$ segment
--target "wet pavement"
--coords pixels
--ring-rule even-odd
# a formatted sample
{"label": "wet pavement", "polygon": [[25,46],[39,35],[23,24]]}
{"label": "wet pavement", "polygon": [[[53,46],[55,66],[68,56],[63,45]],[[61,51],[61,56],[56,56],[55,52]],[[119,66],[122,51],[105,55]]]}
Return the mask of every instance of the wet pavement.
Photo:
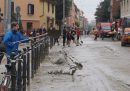
{"label": "wet pavement", "polygon": [[[74,45],[76,44],[72,44],[70,45],[72,46],[68,47],[67,46],[63,48],[62,45],[57,45],[50,49],[50,53],[49,55],[44,61],[41,65],[35,76],[31,81],[31,85],[28,89],[28,91],[130,91],[130,63],[130,56],[129,58],[130,51],[130,47],[121,47],[120,41],[113,41],[110,39],[104,39],[103,41],[99,39],[95,42],[92,37],[90,37],[84,36],[83,38],[82,36],[83,44],[79,46]],[[81,63],[84,67],[80,69],[76,66],[75,62]],[[76,68],[74,75],[71,74],[73,70],[71,69]],[[67,55],[68,57],[65,56]],[[72,60],[69,59],[71,58]]]}
{"label": "wet pavement", "polygon": [[30,91],[130,91],[130,66],[130,56],[129,58],[130,51],[130,47],[121,47],[121,45],[119,41],[111,41],[111,39],[104,39],[103,41],[99,39],[96,41],[94,41],[92,37],[82,37],[83,43],[81,46],[76,46],[73,44],[72,43],[71,47],[66,47],[62,49],[61,46],[54,46],[52,50],[51,51],[53,50],[50,57],[52,56],[55,58],[59,54],[54,52],[58,49],[61,50],[59,51],[63,50],[76,61],[80,62],[83,66],[83,68],[81,70],[77,69],[74,75],[56,74],[48,74],[48,71],[56,69],[67,68],[69,69],[68,65],[58,65],[51,64],[53,63],[47,60],[53,60],[51,59],[46,59],[42,65],[37,73],[36,77],[32,80],[32,83]]}

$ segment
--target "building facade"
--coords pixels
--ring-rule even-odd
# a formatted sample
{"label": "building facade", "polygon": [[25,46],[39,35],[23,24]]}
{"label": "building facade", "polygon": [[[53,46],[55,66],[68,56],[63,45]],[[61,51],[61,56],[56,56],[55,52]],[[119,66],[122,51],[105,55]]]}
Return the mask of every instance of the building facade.
{"label": "building facade", "polygon": [[40,5],[41,3],[40,8],[43,10],[40,10],[40,26],[45,26],[47,29],[52,26],[54,27],[55,25],[55,0],[41,0],[40,3],[41,1]]}
{"label": "building facade", "polygon": [[120,18],[120,1],[118,0],[111,0],[110,9],[110,18],[112,22],[115,18],[116,19]]}
{"label": "building facade", "polygon": [[[4,14],[4,0],[0,0],[0,9],[2,14]],[[0,23],[0,33],[4,33],[4,24],[3,19]],[[0,17],[3,18],[3,17],[4,16]]]}
{"label": "building facade", "polygon": [[66,18],[67,25],[72,26],[76,25],[75,24],[75,18],[76,14],[75,7],[74,0],[72,0],[72,3],[70,11],[70,15],[67,17]]}
{"label": "building facade", "polygon": [[[23,30],[28,31],[28,30],[31,31],[29,30],[40,28],[41,26],[45,26],[47,28],[51,26],[51,25],[55,26],[55,0],[12,0],[11,7],[11,13],[15,14],[17,17],[16,11],[16,7],[20,7],[20,19],[22,22]],[[4,1],[6,0],[0,0],[0,5],[1,11],[4,15]],[[4,30],[3,29],[3,24],[1,21],[0,26],[0,31]],[[8,14],[8,8],[6,9],[7,11]],[[8,7],[8,2],[7,5]]]}
{"label": "building facade", "polygon": [[126,18],[130,18],[130,1],[128,0],[119,0],[120,2],[121,15],[121,18],[128,17]]}
{"label": "building facade", "polygon": [[[12,5],[14,2],[14,9],[12,9],[12,13],[13,12],[17,13],[16,12],[15,10],[18,5],[21,9],[20,15],[21,17],[23,27],[25,31],[28,30],[36,28],[34,29],[36,29],[40,27],[40,18],[39,20],[40,12],[39,1],[37,0],[21,0],[23,1],[17,0],[13,0]],[[13,5],[12,6],[13,8]]]}

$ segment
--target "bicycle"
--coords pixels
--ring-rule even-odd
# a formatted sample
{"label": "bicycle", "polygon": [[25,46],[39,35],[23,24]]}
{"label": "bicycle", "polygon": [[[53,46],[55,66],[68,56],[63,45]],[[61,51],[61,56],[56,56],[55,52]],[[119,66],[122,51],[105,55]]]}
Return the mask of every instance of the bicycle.
{"label": "bicycle", "polygon": [[[8,91],[8,87],[10,86],[11,78],[11,76],[9,72],[10,72],[11,65],[7,64],[5,66],[7,71],[5,72],[0,73],[4,75],[3,79],[2,77],[2,82],[0,84],[0,91]],[[0,62],[2,59],[4,58],[2,58],[5,54],[8,60],[9,59],[5,53],[3,52],[0,53],[1,55],[0,56],[1,57],[0,60],[1,58]]]}
{"label": "bicycle", "polygon": [[[2,81],[0,85],[0,91],[8,91],[9,88],[10,87],[10,82],[11,82],[11,75],[8,72],[4,72],[0,74],[4,74],[4,77],[2,78]],[[7,65],[6,65],[7,66]],[[6,68],[7,68],[7,67]]]}
{"label": "bicycle", "polygon": [[[4,74],[4,78],[3,76],[2,81],[0,84],[0,91],[10,91],[11,88],[12,91],[16,91],[16,83],[17,85],[20,83],[17,83],[19,79],[17,76],[18,76],[16,68],[16,64],[21,58],[20,57],[25,53],[20,51],[19,50],[18,54],[14,53],[12,53],[12,58],[7,56],[6,53],[3,52],[4,55],[6,56],[8,61],[10,61],[10,64],[6,64],[5,66],[6,68],[6,72],[2,72],[1,74]],[[14,86],[11,85],[12,83],[13,85]]]}

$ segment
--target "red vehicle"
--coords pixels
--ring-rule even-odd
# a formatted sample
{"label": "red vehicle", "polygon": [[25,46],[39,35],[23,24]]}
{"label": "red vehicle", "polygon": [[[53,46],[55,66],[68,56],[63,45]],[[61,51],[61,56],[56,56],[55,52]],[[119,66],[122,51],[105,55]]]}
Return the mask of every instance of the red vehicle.
{"label": "red vehicle", "polygon": [[112,23],[108,22],[103,22],[98,24],[97,23],[97,27],[100,32],[99,34],[103,41],[104,38],[110,37],[113,37],[114,35],[113,31],[112,30]]}

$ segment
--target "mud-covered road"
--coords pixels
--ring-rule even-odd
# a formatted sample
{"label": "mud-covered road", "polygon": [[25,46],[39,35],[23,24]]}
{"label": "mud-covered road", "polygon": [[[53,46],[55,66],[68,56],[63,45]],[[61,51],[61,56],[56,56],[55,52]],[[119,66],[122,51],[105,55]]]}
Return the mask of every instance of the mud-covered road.
{"label": "mud-covered road", "polygon": [[[120,46],[120,42],[116,41],[112,41],[108,39],[95,41],[91,38],[89,37],[85,37],[83,39],[82,37],[83,41],[84,42],[82,46],[76,46],[72,43],[71,47],[66,47],[62,50],[66,51],[67,55],[71,56],[73,59],[79,62],[83,65],[83,68],[79,70],[80,69],[77,69],[74,75],[64,74],[49,74],[50,71],[58,70],[62,69],[63,70],[68,70],[70,65],[66,64],[69,62],[63,64],[59,64],[57,65],[51,60],[60,57],[62,58],[62,56],[58,56],[61,54],[60,46],[56,46],[51,50],[50,57],[47,58],[42,64],[35,77],[31,82],[30,91],[130,91],[130,47],[122,47]],[[55,54],[55,50],[59,50],[60,52],[57,51]]]}

